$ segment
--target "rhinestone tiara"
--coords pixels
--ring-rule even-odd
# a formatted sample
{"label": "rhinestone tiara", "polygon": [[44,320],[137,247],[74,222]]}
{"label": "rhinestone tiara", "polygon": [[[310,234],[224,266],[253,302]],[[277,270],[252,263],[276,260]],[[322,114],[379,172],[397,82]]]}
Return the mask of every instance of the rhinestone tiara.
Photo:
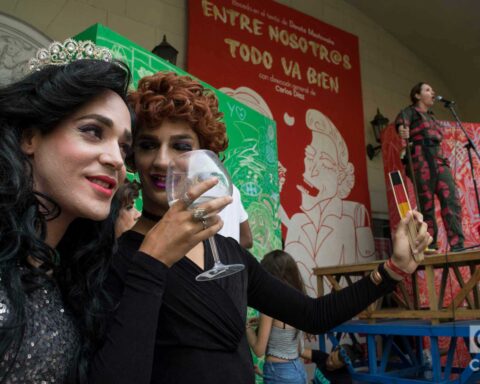
{"label": "rhinestone tiara", "polygon": [[68,64],[77,60],[86,59],[92,59],[103,60],[108,62],[112,61],[113,56],[109,49],[95,45],[92,41],[77,41],[72,39],[68,39],[63,42],[54,42],[47,48],[42,48],[38,50],[35,58],[30,59],[27,67],[29,72],[40,71],[44,66],[51,65],[63,65]]}

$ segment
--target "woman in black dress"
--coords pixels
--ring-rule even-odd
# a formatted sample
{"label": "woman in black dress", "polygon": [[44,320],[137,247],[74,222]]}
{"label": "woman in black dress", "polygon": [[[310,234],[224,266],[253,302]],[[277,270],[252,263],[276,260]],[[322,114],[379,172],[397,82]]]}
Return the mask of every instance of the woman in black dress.
{"label": "woman in black dress", "polygon": [[[119,239],[119,248],[115,256],[107,287],[115,301],[125,298],[131,276],[141,266],[151,274],[135,288],[144,295],[138,303],[138,314],[128,323],[112,322],[112,327],[132,336],[127,344],[117,345],[117,349],[131,358],[131,364],[122,366],[122,356],[105,374],[107,378],[116,373],[119,383],[254,383],[254,370],[245,332],[247,305],[308,333],[321,333],[351,318],[379,297],[393,290],[401,276],[381,265],[372,275],[341,291],[316,299],[308,297],[268,274],[248,251],[240,247],[235,240],[216,235],[215,239],[224,263],[244,263],[245,270],[229,277],[213,281],[197,282],[195,276],[214,265],[211,250],[207,241],[198,242],[199,235],[209,231],[216,233],[222,224],[216,213],[229,202],[229,198],[217,199],[203,205],[209,217],[206,226],[192,217],[192,212],[187,210],[188,201],[178,203],[169,210],[165,186],[167,167],[171,159],[183,152],[198,149],[208,149],[218,153],[227,148],[227,138],[217,100],[213,93],[191,78],[170,73],[159,73],[141,79],[137,91],[130,94],[129,101],[136,115],[137,125],[130,164],[139,174],[142,186],[144,210],[136,225]],[[396,236],[393,263],[403,271],[411,274],[417,266],[411,256],[404,220],[399,226]],[[169,248],[164,245],[170,236],[177,236],[176,217],[191,217],[191,236],[185,240],[184,248]],[[430,240],[420,214],[414,213],[420,228],[416,247],[423,250]],[[154,238],[154,230],[158,235],[158,228],[162,228],[164,235]],[[126,308],[119,303],[117,314]]]}

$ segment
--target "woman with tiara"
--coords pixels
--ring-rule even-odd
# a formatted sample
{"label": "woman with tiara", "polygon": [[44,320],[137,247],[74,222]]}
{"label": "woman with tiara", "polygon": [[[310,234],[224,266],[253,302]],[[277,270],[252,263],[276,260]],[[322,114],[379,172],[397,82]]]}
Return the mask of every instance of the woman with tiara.
{"label": "woman with tiara", "polygon": [[[31,72],[23,79],[0,89],[0,258],[0,383],[96,383],[119,382],[115,375],[105,376],[106,367],[112,368],[116,364],[129,365],[128,346],[132,334],[128,327],[131,322],[133,332],[143,326],[135,317],[140,299],[148,302],[148,294],[154,287],[149,271],[150,257],[139,261],[131,271],[124,297],[120,302],[114,320],[123,327],[112,327],[105,333],[109,299],[103,287],[107,267],[113,251],[114,239],[113,221],[110,213],[112,197],[125,178],[124,159],[130,148],[132,133],[132,117],[125,101],[131,74],[125,65],[112,59],[111,52],[92,43],[67,40],[40,51],[30,64]],[[186,208],[181,204],[172,208],[176,226],[175,236],[165,236],[164,244],[182,252],[191,236],[188,230],[191,216],[178,214]],[[214,184],[206,182],[189,192],[196,198]],[[197,235],[197,242],[207,238],[220,229],[219,225]]]}

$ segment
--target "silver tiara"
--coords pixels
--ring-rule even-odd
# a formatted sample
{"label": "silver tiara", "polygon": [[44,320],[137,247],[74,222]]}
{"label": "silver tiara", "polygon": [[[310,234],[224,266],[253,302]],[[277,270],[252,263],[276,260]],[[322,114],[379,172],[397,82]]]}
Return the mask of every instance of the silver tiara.
{"label": "silver tiara", "polygon": [[77,60],[88,59],[92,59],[103,60],[108,62],[112,61],[113,56],[109,49],[95,45],[92,41],[76,41],[72,39],[68,39],[63,42],[54,42],[47,48],[42,48],[38,50],[35,58],[30,59],[27,67],[29,72],[37,71],[41,70],[44,66],[51,65],[63,65],[68,64]]}

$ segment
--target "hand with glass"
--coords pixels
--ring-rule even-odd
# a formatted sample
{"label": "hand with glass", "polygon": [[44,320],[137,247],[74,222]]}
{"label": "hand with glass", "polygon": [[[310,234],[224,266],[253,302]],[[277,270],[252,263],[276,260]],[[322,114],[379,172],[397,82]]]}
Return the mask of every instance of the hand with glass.
{"label": "hand with glass", "polygon": [[[192,211],[193,218],[200,221],[205,229],[208,227],[208,222],[209,214],[205,209],[200,207],[201,204],[215,199],[221,197],[232,195],[232,185],[230,177],[223,165],[216,154],[208,150],[194,150],[175,157],[169,164],[166,187],[169,204],[172,205],[180,199],[183,199],[186,204]],[[209,242],[214,260],[214,267],[200,274],[196,278],[197,281],[206,281],[226,277],[244,269],[244,264],[233,264],[225,265],[221,262],[214,237],[210,237]],[[210,178],[214,178],[218,179],[218,183],[194,201],[189,197],[189,190],[192,186]]]}

